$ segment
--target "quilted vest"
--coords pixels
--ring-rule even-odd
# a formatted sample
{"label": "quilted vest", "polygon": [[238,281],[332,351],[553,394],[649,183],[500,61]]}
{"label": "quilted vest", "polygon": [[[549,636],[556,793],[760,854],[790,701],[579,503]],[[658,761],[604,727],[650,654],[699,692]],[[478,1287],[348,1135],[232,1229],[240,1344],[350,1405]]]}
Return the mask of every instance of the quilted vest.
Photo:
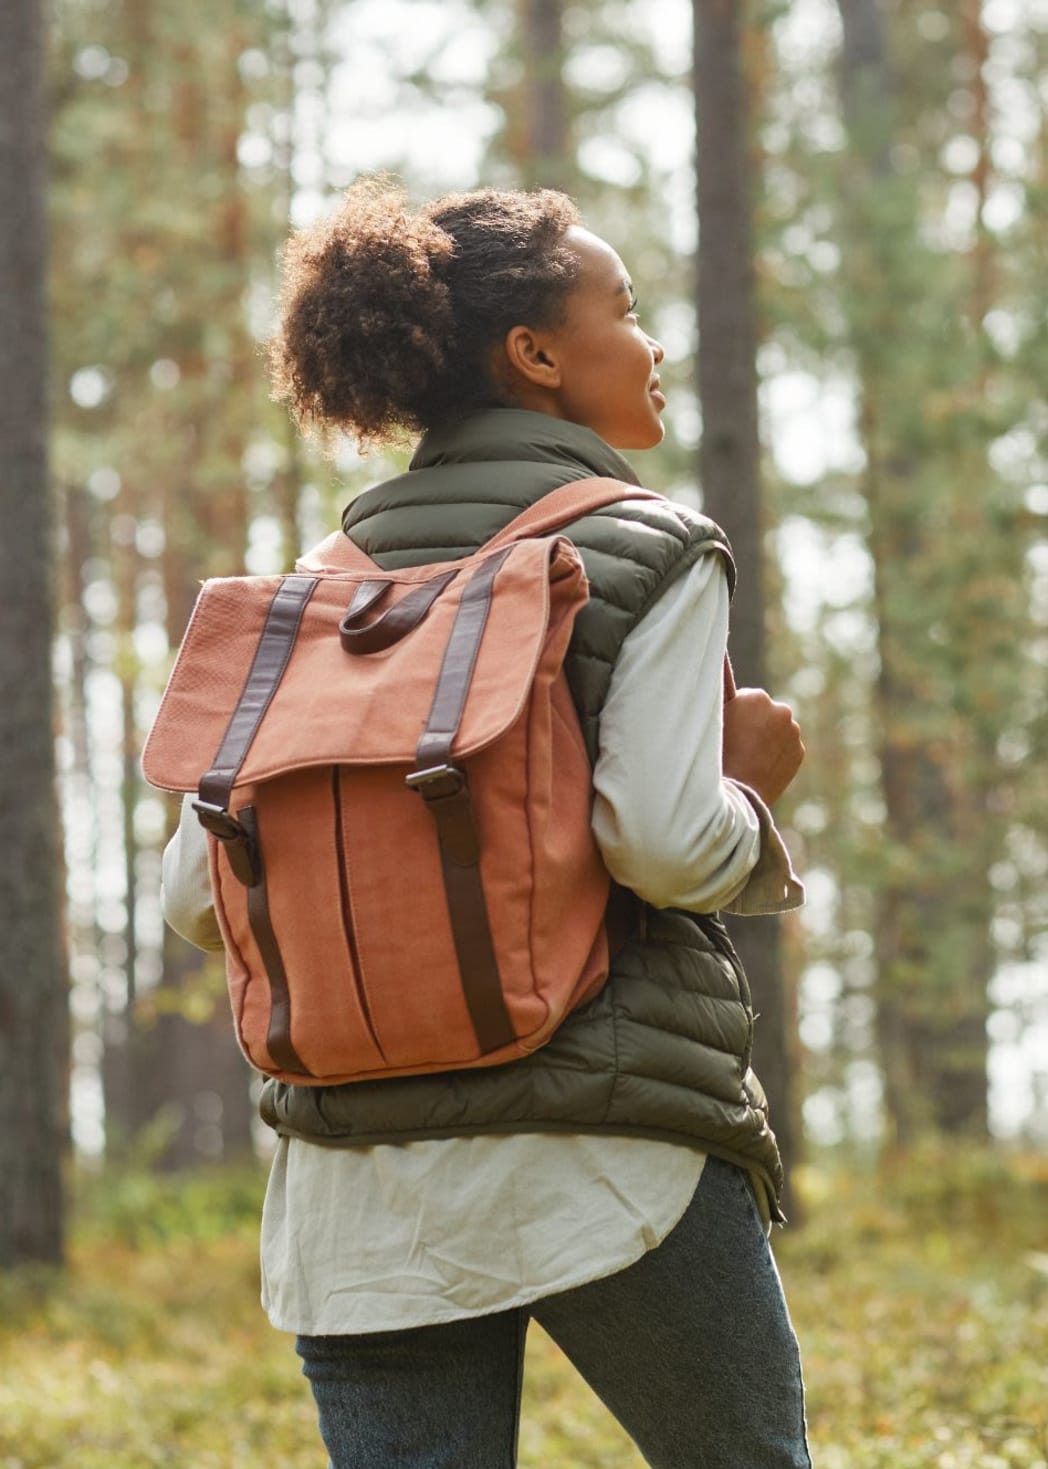
{"label": "quilted vest", "polygon": [[[758,1172],[778,1199],[783,1174],[763,1091],[750,1067],[753,1020],[745,974],[717,917],[644,907],[614,961],[603,992],[571,1016],[541,1050],[522,1060],[491,1068],[326,1087],[301,1087],[269,1080],[261,1092],[260,1115],[279,1133],[332,1147],[423,1138],[523,1130],[604,1131],[688,1143]],[[406,473],[365,492],[347,507],[343,529],[386,570],[461,557],[474,551],[527,506],[555,487],[592,474],[639,483],[627,462],[587,428],[521,410],[491,409],[424,437]],[[735,573],[726,539],[711,521],[676,504],[625,500],[565,528],[580,552],[590,583],[590,600],[577,619],[565,667],[592,760],[597,755],[601,712],[619,651],[629,633],[663,592],[703,554],[721,553],[732,587]]]}

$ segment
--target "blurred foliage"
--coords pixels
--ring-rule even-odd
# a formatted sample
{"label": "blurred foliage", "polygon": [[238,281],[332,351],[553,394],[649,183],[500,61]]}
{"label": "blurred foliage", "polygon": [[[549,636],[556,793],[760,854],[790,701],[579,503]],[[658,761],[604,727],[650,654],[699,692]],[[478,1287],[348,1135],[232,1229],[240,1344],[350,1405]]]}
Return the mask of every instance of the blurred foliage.
{"label": "blurred foliage", "polygon": [[[893,1158],[865,1175],[811,1165],[798,1178],[810,1223],[775,1235],[775,1245],[805,1360],[812,1458],[822,1469],[1044,1469],[1048,1457],[1048,1163],[1034,1156],[929,1150]],[[257,1215],[263,1184],[260,1172],[215,1172],[166,1180],[132,1172],[78,1181],[73,1265],[66,1279],[24,1272],[0,1280],[0,1463],[7,1469],[145,1469],[192,1464],[195,1469],[239,1469],[262,1461],[312,1469],[322,1460],[312,1403],[289,1337],[270,1330],[258,1306]],[[642,1469],[640,1456],[551,1342],[534,1326],[529,1334],[520,1459],[523,1469]]]}
{"label": "blurred foliage", "polygon": [[821,1469],[1016,1469],[1048,1464],[1048,1263],[1043,1252],[1048,1232],[1048,1168],[1043,1158],[929,1148],[889,1159],[880,1171],[863,1178],[808,1169],[799,1182],[811,1213],[808,1228],[786,1237],[777,1253],[804,1354],[813,1454]]}
{"label": "blurred foliage", "polygon": [[[1048,925],[1043,878],[1048,865],[1048,805],[1038,749],[1045,717],[1043,535],[1035,486],[1048,470],[1048,428],[1041,389],[1048,349],[1038,277],[1044,246],[1044,133],[1033,90],[1044,65],[1044,37],[1035,24],[973,3],[947,10],[930,0],[904,6],[838,4],[844,35],[825,38],[821,64],[795,44],[781,46],[763,94],[760,273],[768,325],[762,360],[767,388],[797,372],[815,379],[814,393],[847,403],[854,442],[826,437],[823,473],[798,484],[769,456],[776,514],[771,540],[783,562],[786,606],[776,617],[775,660],[805,728],[810,758],[789,800],[803,866],[817,869],[816,902],[793,939],[804,1009],[816,1012],[804,1056],[808,1085],[835,1109],[844,1131],[869,1132],[882,1084],[888,1136],[986,1129],[988,1028],[1001,968],[1035,963]],[[1008,1031],[1015,1038],[1036,1015],[1036,1002]]]}
{"label": "blurred foliage", "polygon": [[148,1144],[140,1140],[132,1162],[119,1168],[107,1168],[98,1173],[77,1172],[73,1203],[78,1237],[86,1247],[110,1243],[138,1250],[190,1241],[212,1241],[236,1233],[252,1244],[256,1238],[266,1176],[257,1165],[203,1169],[185,1174],[157,1174],[152,1167]]}

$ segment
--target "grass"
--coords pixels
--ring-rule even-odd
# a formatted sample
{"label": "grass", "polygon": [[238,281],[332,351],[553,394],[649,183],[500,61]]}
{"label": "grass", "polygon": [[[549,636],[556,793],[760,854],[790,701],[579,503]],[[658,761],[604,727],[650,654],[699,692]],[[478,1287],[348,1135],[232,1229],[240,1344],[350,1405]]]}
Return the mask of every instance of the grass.
{"label": "grass", "polygon": [[[805,1357],[813,1458],[822,1469],[1048,1469],[1048,1161],[981,1155],[910,1157],[867,1177],[809,1168],[798,1179],[809,1222],[777,1235],[776,1250]],[[239,1469],[270,1462],[286,1469],[324,1469],[312,1405],[289,1338],[270,1330],[258,1307],[257,1218],[263,1182],[252,1172],[167,1180],[132,1174],[95,1181],[81,1196],[69,1270],[61,1278],[30,1270],[0,1279],[0,1469]],[[530,1334],[520,1462],[524,1469],[642,1469],[639,1455],[548,1340],[535,1327]]]}
{"label": "grass", "polygon": [[1048,1457],[1048,1161],[1011,1160],[988,1153],[965,1156],[925,1154],[898,1160],[874,1180],[810,1174],[800,1180],[809,1208],[809,1225],[782,1243],[780,1261],[805,1359],[813,1455],[822,1469],[1047,1469]]}

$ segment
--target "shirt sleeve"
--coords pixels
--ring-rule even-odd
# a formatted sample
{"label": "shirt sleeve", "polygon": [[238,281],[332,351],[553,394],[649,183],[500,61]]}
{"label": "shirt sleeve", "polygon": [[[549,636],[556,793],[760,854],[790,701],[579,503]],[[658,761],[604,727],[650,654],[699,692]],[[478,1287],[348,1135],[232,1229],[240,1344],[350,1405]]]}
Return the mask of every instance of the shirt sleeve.
{"label": "shirt sleeve", "polygon": [[719,554],[709,552],[667,590],[625,640],[616,663],[601,717],[600,744],[595,772],[594,833],[612,877],[653,906],[711,912],[720,909],[742,913],[776,912],[800,906],[804,894],[767,807],[754,792],[722,775],[723,658],[727,639],[729,602],[727,581]]}
{"label": "shirt sleeve", "polygon": [[222,950],[223,942],[212,899],[208,863],[207,837],[192,808],[192,795],[183,799],[179,825],[164,851],[162,861],[161,904],[165,920],[172,929],[196,947],[206,951]]}

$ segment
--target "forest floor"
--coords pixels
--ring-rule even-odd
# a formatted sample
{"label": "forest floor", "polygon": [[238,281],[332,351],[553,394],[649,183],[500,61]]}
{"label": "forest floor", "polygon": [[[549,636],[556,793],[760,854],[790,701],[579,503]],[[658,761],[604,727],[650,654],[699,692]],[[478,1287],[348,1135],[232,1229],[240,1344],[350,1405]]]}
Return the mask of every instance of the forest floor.
{"label": "forest floor", "polygon": [[[811,1446],[818,1469],[1048,1469],[1048,1158],[980,1154],[912,1156],[864,1176],[821,1165],[798,1172],[807,1223],[776,1232],[775,1247],[805,1359]],[[0,1469],[241,1469],[266,1463],[286,1469],[324,1469],[311,1400],[289,1338],[270,1330],[258,1306],[257,1219],[262,1183],[255,1171],[169,1180],[129,1172],[80,1185],[69,1271],[57,1278],[36,1270],[0,1279]],[[639,1454],[546,1337],[531,1328],[519,1456],[523,1469],[643,1469]]]}

